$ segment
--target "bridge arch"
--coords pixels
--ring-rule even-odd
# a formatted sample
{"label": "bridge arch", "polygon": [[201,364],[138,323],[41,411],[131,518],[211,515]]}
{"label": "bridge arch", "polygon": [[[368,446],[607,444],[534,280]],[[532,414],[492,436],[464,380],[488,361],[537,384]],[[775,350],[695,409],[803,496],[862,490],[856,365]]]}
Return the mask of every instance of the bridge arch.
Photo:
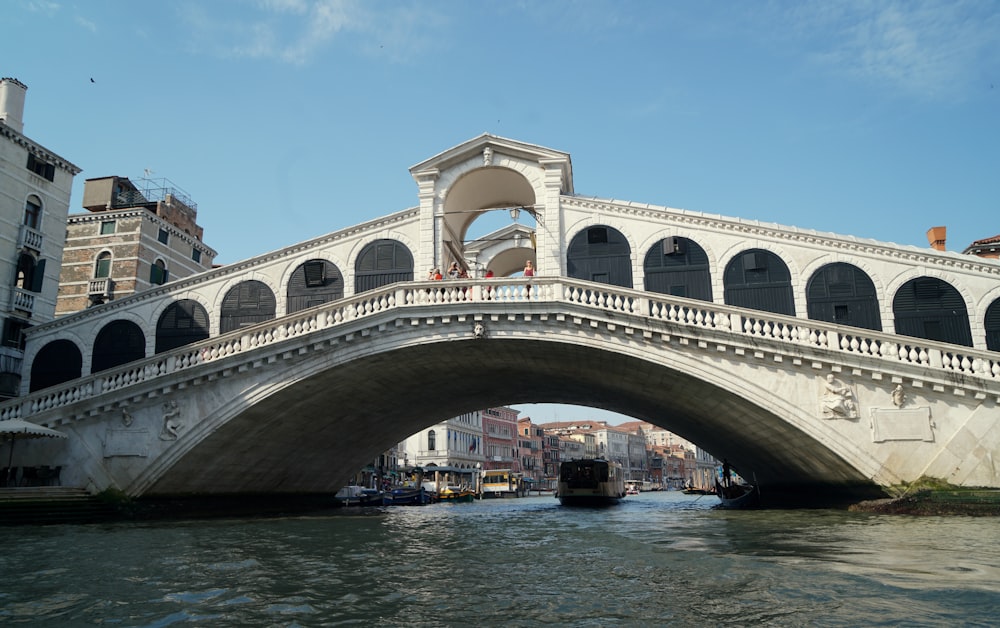
{"label": "bridge arch", "polygon": [[893,310],[896,334],[972,347],[973,341],[967,304],[957,288],[945,280],[938,277],[924,275],[910,279],[897,288],[893,300]]}
{"label": "bridge arch", "polygon": [[82,377],[83,354],[78,344],[66,338],[51,341],[42,347],[34,357],[31,368],[30,391],[33,392]]}
{"label": "bridge arch", "polygon": [[658,293],[691,298],[712,302],[713,298],[712,285],[712,264],[705,249],[695,240],[682,236],[667,236],[658,240],[646,249],[643,265],[644,290]]}
{"label": "bridge arch", "polygon": [[808,318],[860,328],[882,331],[882,324],[877,290],[873,281],[867,273],[857,266],[847,262],[838,261],[828,263],[815,270],[809,277],[806,286],[806,302]]}
{"label": "bridge arch", "polygon": [[410,281],[414,280],[415,262],[413,251],[398,239],[382,238],[365,244],[357,254],[354,263],[354,293],[358,294],[400,281]]}
{"label": "bridge arch", "polygon": [[583,227],[572,236],[567,247],[566,260],[567,276],[574,278],[628,288],[633,286],[634,265],[632,244],[623,231],[604,223],[595,223]]}
{"label": "bridge arch", "polygon": [[225,291],[221,301],[218,315],[221,334],[247,326],[251,326],[275,318],[277,311],[277,301],[275,292],[270,285],[259,279],[247,279],[238,282]]}
{"label": "bridge arch", "polygon": [[156,319],[154,354],[161,353],[209,338],[211,330],[211,317],[209,313],[209,305],[201,300],[200,296],[193,292],[189,298],[165,302]]}
{"label": "bridge arch", "polygon": [[442,181],[447,190],[443,203],[443,220],[446,233],[445,238],[450,240],[449,234],[454,234],[456,249],[460,251],[470,227],[477,219],[489,210],[501,208],[523,207],[534,212],[537,196],[537,191],[533,183],[524,172],[505,165],[496,165],[484,166],[480,164],[476,167],[456,173],[455,177],[451,178],[450,185]]}
{"label": "bridge arch", "polygon": [[1000,298],[997,298],[988,306],[984,315],[984,319],[983,326],[985,335],[986,349],[993,351],[1000,351]]}
{"label": "bridge arch", "polygon": [[102,326],[95,339],[92,346],[90,373],[94,374],[129,362],[142,359],[146,356],[146,338],[141,325],[125,318],[118,318]]}
{"label": "bridge arch", "polygon": [[344,274],[335,263],[325,258],[314,256],[296,265],[290,263],[291,272],[281,282],[286,286],[285,315],[344,297]]}
{"label": "bridge arch", "polygon": [[724,302],[729,305],[792,316],[797,316],[791,270],[786,261],[776,252],[763,248],[747,248],[741,250],[732,256],[727,263],[723,272],[724,294]]}
{"label": "bridge arch", "polygon": [[[419,318],[441,334],[428,342],[425,324],[380,327],[377,351],[371,352],[357,344],[335,345],[256,374],[253,396],[215,394],[221,405],[212,410],[202,404],[183,408],[182,415],[205,413],[128,488],[129,493],[169,494],[185,490],[212,491],[279,490],[282,465],[295,458],[299,489],[330,490],[383,450],[447,416],[457,416],[479,408],[517,403],[576,403],[642,417],[729,458],[737,470],[750,470],[774,491],[797,482],[823,481],[847,490],[875,490],[871,478],[886,472],[856,443],[839,435],[840,424],[822,420],[787,395],[773,394],[783,375],[761,379],[734,376],[734,370],[759,368],[740,359],[723,367],[677,345],[667,351],[655,351],[611,329],[596,329],[582,336],[575,323],[525,325],[487,322],[496,334],[487,340],[477,339],[463,325]],[[460,386],[449,386],[451,372],[463,372]],[[385,381],[394,382],[394,395],[385,395]],[[441,369],[413,368],[413,364],[436,364]],[[311,477],[317,468],[330,470],[324,477]],[[607,373],[629,373],[628,377],[609,377]]]}

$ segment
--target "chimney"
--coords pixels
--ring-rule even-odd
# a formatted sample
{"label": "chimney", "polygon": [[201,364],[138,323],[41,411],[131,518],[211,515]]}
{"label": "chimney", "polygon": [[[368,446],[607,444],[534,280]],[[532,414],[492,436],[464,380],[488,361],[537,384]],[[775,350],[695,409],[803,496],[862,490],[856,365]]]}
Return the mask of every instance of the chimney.
{"label": "chimney", "polygon": [[946,233],[946,226],[939,226],[937,227],[933,227],[928,230],[926,235],[929,243],[932,248],[938,251],[945,251]]}
{"label": "chimney", "polygon": [[0,80],[0,119],[9,127],[19,133],[23,133],[23,117],[25,98],[27,87],[15,78],[5,77]]}

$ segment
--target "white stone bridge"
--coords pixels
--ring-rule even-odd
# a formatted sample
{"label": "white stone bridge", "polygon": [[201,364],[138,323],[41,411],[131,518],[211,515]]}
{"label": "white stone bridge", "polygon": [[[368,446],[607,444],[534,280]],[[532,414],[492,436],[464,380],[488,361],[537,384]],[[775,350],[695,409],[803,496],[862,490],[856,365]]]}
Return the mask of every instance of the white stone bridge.
{"label": "white stone bridge", "polygon": [[[485,134],[411,168],[419,190],[420,206],[66,317],[31,330],[25,359],[30,371],[20,398],[0,406],[0,419],[21,418],[65,432],[65,441],[18,443],[18,464],[61,464],[63,485],[120,489],[133,496],[318,493],[334,491],[359,468],[404,437],[444,418],[494,405],[553,402],[598,407],[647,420],[692,440],[775,493],[807,489],[852,497],[927,474],[960,485],[998,487],[1000,372],[1000,264],[980,258],[655,206],[575,196],[569,155]],[[497,210],[526,218],[479,238],[467,238],[477,216]],[[427,270],[454,262],[471,272],[469,279],[426,281]],[[536,263],[536,277],[519,277],[526,258]]]}

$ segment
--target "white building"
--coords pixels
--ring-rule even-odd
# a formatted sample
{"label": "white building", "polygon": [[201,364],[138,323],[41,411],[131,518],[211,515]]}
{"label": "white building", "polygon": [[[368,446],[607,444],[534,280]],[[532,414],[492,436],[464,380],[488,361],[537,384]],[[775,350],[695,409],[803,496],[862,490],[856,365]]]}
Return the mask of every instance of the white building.
{"label": "white building", "polygon": [[471,470],[482,469],[484,460],[483,443],[483,426],[481,410],[457,416],[424,429],[410,436],[397,446],[397,456],[402,459],[403,467],[426,467],[431,466]]}
{"label": "white building", "polygon": [[0,399],[19,395],[24,345],[23,333],[27,328],[54,320],[60,271],[73,179],[82,170],[23,134],[23,116],[27,87],[15,78],[0,78],[0,275],[8,284],[0,290],[0,316],[3,326],[0,347]]}

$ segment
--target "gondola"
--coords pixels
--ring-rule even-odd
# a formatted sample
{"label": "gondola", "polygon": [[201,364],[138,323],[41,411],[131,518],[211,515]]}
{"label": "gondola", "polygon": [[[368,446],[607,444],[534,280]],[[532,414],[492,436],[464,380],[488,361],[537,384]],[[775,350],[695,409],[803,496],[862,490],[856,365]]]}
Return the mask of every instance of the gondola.
{"label": "gondola", "polygon": [[716,493],[720,500],[720,507],[724,509],[751,509],[760,507],[760,499],[759,490],[757,486],[750,484],[732,484],[728,486],[724,486],[716,479]]}

